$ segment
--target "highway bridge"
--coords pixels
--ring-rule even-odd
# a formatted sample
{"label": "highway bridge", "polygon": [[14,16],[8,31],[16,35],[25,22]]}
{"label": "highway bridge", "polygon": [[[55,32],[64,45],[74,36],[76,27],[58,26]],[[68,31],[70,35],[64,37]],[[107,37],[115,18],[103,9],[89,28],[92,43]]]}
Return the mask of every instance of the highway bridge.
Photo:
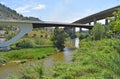
{"label": "highway bridge", "polygon": [[[9,50],[10,49],[9,46],[22,37],[27,33],[33,29],[33,28],[48,27],[73,27],[71,28],[79,27],[83,28],[92,29],[93,26],[91,25],[80,24],[74,23],[73,24],[69,23],[58,23],[54,22],[56,23],[50,22],[45,22],[41,21],[43,22],[39,21],[24,21],[10,20],[1,20],[0,22],[0,26],[9,26],[7,25],[12,26],[19,28],[20,30],[20,31],[16,36],[9,40],[5,42],[0,43],[0,50]],[[75,29],[73,32],[75,33]]]}
{"label": "highway bridge", "polygon": [[[47,27],[67,27],[65,28],[72,27],[74,30],[75,28],[76,27],[90,29],[92,29],[93,25],[90,25],[92,21],[93,23],[94,21],[94,25],[95,24],[97,20],[106,19],[105,24],[108,24],[108,20],[105,18],[110,17],[114,16],[113,15],[113,11],[114,12],[116,8],[120,8],[120,6],[116,6],[116,7],[111,8],[100,12],[86,17],[78,20],[72,23],[58,23],[54,22],[56,23],[51,22],[47,22],[41,21],[43,22],[39,21],[23,21],[9,20],[5,21],[7,20],[0,20],[0,26],[5,25],[9,25],[18,27],[20,30],[21,31],[17,34],[19,35],[17,35],[11,39],[5,42],[0,43],[0,50],[7,50],[11,49],[8,47],[17,40],[19,39],[34,28]],[[89,25],[87,25],[85,24],[89,23]],[[75,30],[72,31],[75,33]]]}
{"label": "highway bridge", "polygon": [[109,9],[99,12],[94,14],[80,19],[72,23],[74,23],[87,24],[87,23],[91,24],[91,22],[94,22],[95,25],[96,21],[104,19],[106,19],[105,22],[105,24],[108,24],[108,20],[105,18],[110,17],[114,16],[113,15],[113,12],[117,9],[115,8],[120,8],[120,5],[113,7]]}

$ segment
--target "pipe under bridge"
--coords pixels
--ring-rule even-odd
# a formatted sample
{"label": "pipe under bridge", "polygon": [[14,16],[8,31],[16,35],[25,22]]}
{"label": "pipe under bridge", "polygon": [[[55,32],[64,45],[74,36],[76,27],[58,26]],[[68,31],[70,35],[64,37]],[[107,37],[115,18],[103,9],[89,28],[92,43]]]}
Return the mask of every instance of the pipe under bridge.
{"label": "pipe under bridge", "polygon": [[[33,28],[48,27],[73,27],[71,28],[79,27],[88,29],[92,29],[93,26],[91,25],[80,24],[74,23],[73,24],[67,23],[55,23],[51,22],[37,21],[25,21],[11,20],[1,20],[0,23],[0,28],[2,26],[6,26],[4,25],[9,26],[7,25],[12,26],[19,28],[19,32],[16,36],[9,40],[5,42],[0,43],[0,50],[9,50],[10,49],[10,45],[14,43],[16,41],[22,37],[27,33],[33,29]],[[75,30],[74,31],[75,33]]]}

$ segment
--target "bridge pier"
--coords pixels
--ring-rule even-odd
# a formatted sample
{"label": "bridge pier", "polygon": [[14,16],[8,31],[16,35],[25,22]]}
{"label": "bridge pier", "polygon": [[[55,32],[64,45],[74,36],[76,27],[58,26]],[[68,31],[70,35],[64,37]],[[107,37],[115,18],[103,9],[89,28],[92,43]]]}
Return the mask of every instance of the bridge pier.
{"label": "bridge pier", "polygon": [[82,32],[82,28],[79,28],[79,32]]}
{"label": "bridge pier", "polygon": [[94,24],[96,24],[96,18],[94,16]]}
{"label": "bridge pier", "polygon": [[108,19],[105,19],[105,25],[108,25]]}
{"label": "bridge pier", "polygon": [[14,24],[16,25],[14,26],[18,25],[17,26],[20,30],[20,31],[16,36],[9,40],[5,42],[0,43],[0,50],[9,50],[10,49],[10,45],[14,43],[16,41],[22,37],[27,33],[33,29],[33,28],[32,24]]}
{"label": "bridge pier", "polygon": [[75,37],[75,27],[73,27],[73,33],[72,34],[74,40]]}
{"label": "bridge pier", "polygon": [[89,22],[89,25],[91,25],[91,22]]}

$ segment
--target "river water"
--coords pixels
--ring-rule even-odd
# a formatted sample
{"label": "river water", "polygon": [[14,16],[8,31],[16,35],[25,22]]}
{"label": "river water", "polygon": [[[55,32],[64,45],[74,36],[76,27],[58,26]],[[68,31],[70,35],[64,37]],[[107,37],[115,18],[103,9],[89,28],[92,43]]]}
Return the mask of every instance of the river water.
{"label": "river water", "polygon": [[[56,62],[53,60],[60,61],[64,61],[68,63],[70,62],[72,58],[71,55],[75,50],[76,49],[70,48],[66,48],[68,47],[64,48],[64,51],[62,52],[60,52],[56,54],[50,56],[44,59],[43,60],[44,65],[47,66],[51,66],[53,62]],[[11,75],[18,75],[19,73],[19,68],[22,66],[19,64],[8,64],[4,66],[1,66],[0,69],[0,79],[5,79],[9,77]],[[76,48],[79,48],[79,40],[77,37],[74,41],[74,43],[73,43]]]}

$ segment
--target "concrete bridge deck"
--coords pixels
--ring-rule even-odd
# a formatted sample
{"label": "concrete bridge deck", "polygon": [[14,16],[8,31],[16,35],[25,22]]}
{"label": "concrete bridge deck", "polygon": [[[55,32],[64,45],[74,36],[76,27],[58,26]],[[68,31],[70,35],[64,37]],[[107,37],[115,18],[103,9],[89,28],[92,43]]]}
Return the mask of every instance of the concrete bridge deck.
{"label": "concrete bridge deck", "polygon": [[112,8],[110,8],[105,10],[94,14],[86,17],[78,20],[72,23],[79,23],[84,24],[92,22],[103,19],[106,19],[106,17],[112,17],[113,16],[113,12],[117,9],[115,8],[120,8],[120,5],[117,6]]}
{"label": "concrete bridge deck", "polygon": [[79,27],[88,29],[92,29],[93,25],[88,25],[77,23],[66,23],[52,22],[38,21],[25,21],[11,20],[0,20],[0,25],[12,25],[25,24],[32,24],[33,28],[47,27]]}

